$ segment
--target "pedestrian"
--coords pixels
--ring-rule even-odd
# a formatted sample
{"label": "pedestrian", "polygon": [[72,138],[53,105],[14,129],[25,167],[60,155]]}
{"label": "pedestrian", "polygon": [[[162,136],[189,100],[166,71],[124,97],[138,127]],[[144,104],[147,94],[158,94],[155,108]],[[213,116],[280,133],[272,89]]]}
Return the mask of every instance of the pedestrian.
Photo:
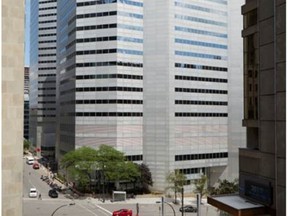
{"label": "pedestrian", "polygon": [[39,193],[38,199],[41,200],[42,198],[41,197],[41,193]]}

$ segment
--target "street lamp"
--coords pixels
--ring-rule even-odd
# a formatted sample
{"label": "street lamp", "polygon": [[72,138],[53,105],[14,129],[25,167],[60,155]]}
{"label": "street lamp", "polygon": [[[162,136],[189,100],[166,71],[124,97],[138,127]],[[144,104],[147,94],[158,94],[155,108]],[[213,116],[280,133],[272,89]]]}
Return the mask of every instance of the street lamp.
{"label": "street lamp", "polygon": [[171,207],[173,211],[174,215],[175,216],[176,216],[176,214],[175,210],[172,205],[164,200],[164,197],[161,197],[161,201],[156,201],[156,203],[162,203],[162,216],[164,216],[164,203],[165,203]]}
{"label": "street lamp", "polygon": [[53,216],[54,216],[55,212],[61,208],[67,206],[75,205],[75,203],[68,203],[70,204],[65,204],[60,206],[54,210],[54,212],[50,215]]}

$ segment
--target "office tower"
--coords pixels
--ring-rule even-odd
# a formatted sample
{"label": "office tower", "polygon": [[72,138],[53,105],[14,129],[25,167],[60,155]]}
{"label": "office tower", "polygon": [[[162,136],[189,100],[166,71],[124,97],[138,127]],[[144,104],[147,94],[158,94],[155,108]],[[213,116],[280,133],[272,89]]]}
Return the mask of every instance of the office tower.
{"label": "office tower", "polygon": [[[209,176],[209,185],[214,185],[219,178],[228,178],[228,174],[237,178],[236,172],[226,170],[228,158],[228,141],[234,141],[233,145],[240,145],[244,142],[241,123],[235,124],[235,120],[241,121],[241,116],[242,103],[241,76],[237,83],[237,78],[241,72],[241,36],[230,38],[228,34],[232,24],[228,22],[234,16],[233,20],[241,20],[241,13],[228,13],[228,8],[235,8],[235,3],[228,3],[224,0],[206,0],[202,1],[188,0],[177,0],[173,1],[161,0],[157,1],[151,0],[144,0],[144,30],[143,107],[143,159],[148,165],[152,173],[155,190],[164,190],[167,185],[166,180],[167,174],[176,169],[185,174],[188,180],[184,191],[191,190],[190,180],[198,178],[203,174]],[[228,131],[234,131],[233,137],[229,137]],[[233,43],[238,43],[240,46],[233,47]],[[233,105],[234,110],[229,108],[228,104]],[[233,85],[228,85],[231,78]],[[232,165],[237,167],[237,160]]]}
{"label": "office tower", "polygon": [[24,67],[24,138],[28,140],[29,138],[29,67]]}
{"label": "office tower", "polygon": [[136,161],[142,160],[142,97],[143,87],[142,83],[143,75],[142,69],[143,63],[142,57],[143,35],[143,4],[141,0],[100,0],[94,1],[67,0],[58,2],[57,51],[58,60],[57,65],[57,102],[57,135],[57,149],[56,158],[60,158],[63,154],[82,146],[97,147],[102,144],[110,145],[125,153],[128,159]]}
{"label": "office tower", "polygon": [[56,111],[56,34],[57,18],[56,14],[57,10],[57,0],[41,0],[37,1],[33,0],[31,3],[30,43],[30,104],[30,119],[29,138],[35,149],[44,156],[53,156],[55,151]]}
{"label": "office tower", "polygon": [[270,207],[270,214],[274,215],[285,215],[285,211],[286,181],[285,176],[286,166],[286,104],[286,56],[285,52],[286,40],[286,30],[285,13],[286,1],[272,1],[246,0],[245,4],[242,8],[242,13],[244,17],[244,28],[242,33],[244,41],[244,78],[245,82],[244,91],[245,98],[244,103],[244,117],[243,124],[246,128],[247,132],[247,147],[240,150],[240,195],[246,198]]}
{"label": "office tower", "polygon": [[[208,198],[208,202],[222,210],[234,215],[265,215],[274,215],[279,216],[286,215],[286,19],[286,0],[279,1],[247,0],[242,7],[242,12],[244,19],[244,27],[242,33],[244,44],[244,109],[243,124],[246,128],[247,134],[247,143],[246,148],[239,149],[239,193],[240,197],[225,196]],[[235,205],[235,201],[242,203],[241,207]]]}
{"label": "office tower", "polygon": [[3,0],[2,3],[2,81],[2,147],[2,186],[2,202],[1,209],[2,215],[17,216],[22,216],[23,172],[23,124],[23,112],[24,76],[23,76],[24,60],[24,2],[17,2],[9,0]]}

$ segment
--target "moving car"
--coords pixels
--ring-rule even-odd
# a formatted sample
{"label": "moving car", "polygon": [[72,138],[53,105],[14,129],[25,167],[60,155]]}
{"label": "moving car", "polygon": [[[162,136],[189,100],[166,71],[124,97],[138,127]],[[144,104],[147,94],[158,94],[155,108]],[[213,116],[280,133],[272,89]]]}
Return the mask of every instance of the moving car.
{"label": "moving car", "polygon": [[51,189],[50,191],[49,189],[48,195],[52,198],[58,198],[58,194],[56,190],[55,189]]}
{"label": "moving car", "polygon": [[182,212],[197,212],[197,208],[191,205],[188,205],[184,206],[182,209],[182,206],[179,210],[180,212],[184,211]]}
{"label": "moving car", "polygon": [[29,193],[29,197],[32,198],[36,198],[38,193],[37,194],[37,189],[35,188],[30,188]]}
{"label": "moving car", "polygon": [[121,210],[114,211],[112,215],[113,216],[132,216],[132,210],[126,209],[119,209]]}
{"label": "moving car", "polygon": [[32,165],[34,162],[34,158],[32,156],[28,156],[27,155],[26,162],[28,165]]}
{"label": "moving car", "polygon": [[39,164],[38,163],[34,163],[33,165],[33,169],[39,169]]}

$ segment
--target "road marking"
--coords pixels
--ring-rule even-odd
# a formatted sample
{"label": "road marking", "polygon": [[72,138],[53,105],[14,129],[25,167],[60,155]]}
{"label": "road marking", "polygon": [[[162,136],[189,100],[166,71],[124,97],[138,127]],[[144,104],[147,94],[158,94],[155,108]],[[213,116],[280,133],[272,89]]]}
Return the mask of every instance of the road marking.
{"label": "road marking", "polygon": [[83,206],[82,204],[78,203],[76,204],[78,205],[84,209],[88,211],[92,214],[96,216],[100,216],[98,215],[89,209]]}

